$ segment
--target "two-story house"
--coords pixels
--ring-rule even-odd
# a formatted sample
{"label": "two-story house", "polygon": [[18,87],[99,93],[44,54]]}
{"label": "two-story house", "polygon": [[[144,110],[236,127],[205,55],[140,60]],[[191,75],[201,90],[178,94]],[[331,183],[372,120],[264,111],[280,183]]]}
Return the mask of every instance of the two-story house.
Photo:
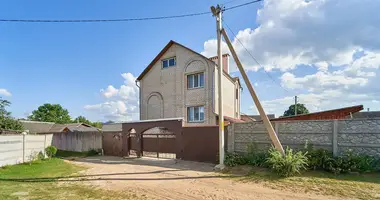
{"label": "two-story house", "polygon": [[[185,119],[187,125],[217,125],[219,119],[218,114],[218,69],[217,65],[218,57],[208,58],[174,41],[170,41],[146,68],[137,79],[140,89],[140,120],[171,118],[176,118],[180,117]],[[238,77],[233,78],[229,74],[229,54],[224,54],[222,59],[224,71],[223,82],[224,119],[229,121],[240,120],[240,100],[241,86]]]}

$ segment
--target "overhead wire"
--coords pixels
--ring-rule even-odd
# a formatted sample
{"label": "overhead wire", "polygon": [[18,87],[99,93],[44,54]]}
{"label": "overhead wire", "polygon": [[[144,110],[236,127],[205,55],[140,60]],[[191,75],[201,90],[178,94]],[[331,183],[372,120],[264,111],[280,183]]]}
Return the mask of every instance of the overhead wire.
{"label": "overhead wire", "polygon": [[[211,10],[210,11],[202,12],[186,14],[179,15],[163,16],[149,17],[135,18],[131,18],[109,19],[73,19],[69,20],[65,19],[62,20],[58,19],[0,19],[0,22],[6,22],[27,23],[92,23],[113,22],[123,22],[138,21],[159,20],[168,19],[181,18],[199,16],[208,14],[212,14]],[[256,0],[230,7],[224,9],[224,11],[230,10],[245,6],[262,1],[263,0]]]}
{"label": "overhead wire", "polygon": [[245,46],[236,35],[233,30],[229,27],[227,23],[223,20],[223,24],[226,25],[226,26],[233,35],[236,41],[240,42],[239,43],[245,50],[256,63],[259,67],[264,69],[265,70],[263,70],[268,77],[276,84],[280,86],[283,90],[289,93],[290,93],[289,90],[288,90],[285,88],[273,78],[263,67],[258,61],[252,54]]}

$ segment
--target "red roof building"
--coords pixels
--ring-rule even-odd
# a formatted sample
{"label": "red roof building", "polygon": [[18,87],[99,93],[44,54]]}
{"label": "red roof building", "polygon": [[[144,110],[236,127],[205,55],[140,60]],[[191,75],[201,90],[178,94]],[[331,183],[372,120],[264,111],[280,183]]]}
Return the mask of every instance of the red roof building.
{"label": "red roof building", "polygon": [[331,110],[324,111],[306,114],[303,114],[295,116],[280,117],[280,118],[271,119],[271,121],[282,121],[301,120],[326,120],[341,119],[345,119],[352,114],[360,111],[363,110],[363,105],[358,105],[356,106],[348,107]]}

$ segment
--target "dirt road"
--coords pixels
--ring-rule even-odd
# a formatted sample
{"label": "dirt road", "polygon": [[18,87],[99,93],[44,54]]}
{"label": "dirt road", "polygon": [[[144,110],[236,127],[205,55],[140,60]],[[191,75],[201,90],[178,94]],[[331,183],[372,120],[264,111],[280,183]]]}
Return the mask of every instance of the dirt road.
{"label": "dirt road", "polygon": [[213,165],[203,163],[169,160],[161,160],[145,158],[137,159],[124,159],[116,157],[110,157],[104,156],[100,157],[85,158],[70,162],[90,168],[83,172],[84,179],[91,179],[91,181],[84,181],[84,183],[96,185],[106,189],[133,191],[139,195],[143,195],[150,199],[159,199],[182,200],[196,199],[221,200],[250,200],[254,199],[261,200],[298,199],[337,199],[333,197],[321,196],[287,192],[266,188],[256,184],[238,182],[221,176],[221,174],[213,172]]}

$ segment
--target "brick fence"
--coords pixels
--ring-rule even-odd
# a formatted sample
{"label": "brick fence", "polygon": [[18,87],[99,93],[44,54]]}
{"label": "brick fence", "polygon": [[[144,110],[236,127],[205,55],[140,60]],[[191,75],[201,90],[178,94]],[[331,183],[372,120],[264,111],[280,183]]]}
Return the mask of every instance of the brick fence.
{"label": "brick fence", "polygon": [[[380,119],[351,119],[349,120],[321,120],[299,121],[273,122],[272,123],[283,146],[289,146],[293,148],[302,148],[306,143],[311,144],[315,147],[325,148],[331,151],[336,155],[340,155],[350,149],[356,152],[368,155],[380,156]],[[245,152],[248,144],[253,143],[260,149],[265,149],[271,147],[271,141],[267,132],[262,122],[251,122],[247,123],[237,123],[231,124],[228,128],[228,151]]]}

